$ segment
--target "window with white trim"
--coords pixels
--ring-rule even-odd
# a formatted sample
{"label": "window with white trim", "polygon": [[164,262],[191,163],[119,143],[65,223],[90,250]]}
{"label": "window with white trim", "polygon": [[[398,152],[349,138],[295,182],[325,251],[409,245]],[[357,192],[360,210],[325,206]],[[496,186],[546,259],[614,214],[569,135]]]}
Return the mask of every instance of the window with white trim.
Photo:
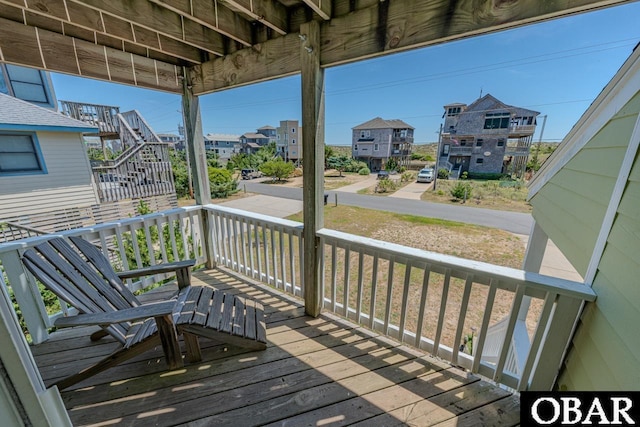
{"label": "window with white trim", "polygon": [[20,134],[0,134],[0,175],[40,173],[47,173],[41,155],[35,134],[24,133]]}
{"label": "window with white trim", "polygon": [[379,151],[379,144],[375,143],[377,144],[374,144],[374,151]]}

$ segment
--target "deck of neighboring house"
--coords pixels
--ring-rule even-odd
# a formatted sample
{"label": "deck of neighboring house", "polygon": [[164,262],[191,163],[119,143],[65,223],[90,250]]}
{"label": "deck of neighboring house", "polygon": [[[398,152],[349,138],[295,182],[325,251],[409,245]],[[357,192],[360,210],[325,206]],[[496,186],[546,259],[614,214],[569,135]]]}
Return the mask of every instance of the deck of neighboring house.
{"label": "deck of neighboring house", "polygon": [[[146,353],[62,392],[63,400],[74,425],[230,425],[237,426],[260,425],[341,425],[354,424],[372,426],[411,425],[515,425],[519,423],[519,398],[478,377],[407,346],[329,314],[314,318],[305,315],[302,302],[222,269],[194,271],[192,285],[207,285],[258,300],[265,306],[268,344],[267,350],[250,352],[210,341],[203,341],[203,362],[174,371],[166,371],[161,349]],[[108,355],[118,345],[110,338],[91,343],[87,327],[54,332],[47,342],[31,347],[46,385]],[[169,297],[177,289],[173,283],[144,294],[141,299],[152,300]]]}

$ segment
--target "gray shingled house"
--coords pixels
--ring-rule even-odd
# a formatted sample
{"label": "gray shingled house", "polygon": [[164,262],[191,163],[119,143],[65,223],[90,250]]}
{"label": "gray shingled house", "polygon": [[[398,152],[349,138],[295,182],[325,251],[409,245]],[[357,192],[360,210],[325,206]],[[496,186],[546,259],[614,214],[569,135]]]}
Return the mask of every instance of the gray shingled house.
{"label": "gray shingled house", "polygon": [[487,94],[468,105],[460,103],[445,104],[444,121],[439,149],[438,167],[453,170],[456,175],[466,171],[470,173],[512,173],[522,177],[528,159],[529,151],[536,125],[536,117],[541,113],[505,104],[491,95]]}
{"label": "gray shingled house", "polygon": [[399,119],[387,120],[377,117],[373,119],[352,128],[352,154],[353,158],[367,163],[370,171],[378,171],[382,169],[390,158],[394,158],[400,165],[408,165],[410,159],[413,142],[414,127]]}

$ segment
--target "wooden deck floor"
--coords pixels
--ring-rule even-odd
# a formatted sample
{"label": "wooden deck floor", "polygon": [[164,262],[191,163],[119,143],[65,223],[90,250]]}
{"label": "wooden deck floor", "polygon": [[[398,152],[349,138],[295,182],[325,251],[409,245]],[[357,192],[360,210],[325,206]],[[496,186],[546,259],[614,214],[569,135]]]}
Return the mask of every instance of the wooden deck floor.
{"label": "wooden deck floor", "polygon": [[[426,425],[515,425],[519,423],[519,399],[479,378],[391,340],[330,315],[312,318],[305,315],[301,304],[267,288],[250,283],[218,270],[194,272],[193,284],[205,284],[253,298],[264,304],[266,313],[268,349],[252,352],[203,340],[203,362],[174,371],[166,371],[160,350],[147,353],[62,392],[62,396],[74,425],[179,425],[202,426],[217,425],[248,426],[257,425],[312,426],[360,425],[365,426]],[[87,332],[93,331],[86,328],[55,332],[49,341],[31,348],[46,384],[67,375],[110,353],[118,345],[109,337],[97,343],[90,342]],[[153,300],[164,297],[175,291],[175,286],[168,285],[143,296]]]}

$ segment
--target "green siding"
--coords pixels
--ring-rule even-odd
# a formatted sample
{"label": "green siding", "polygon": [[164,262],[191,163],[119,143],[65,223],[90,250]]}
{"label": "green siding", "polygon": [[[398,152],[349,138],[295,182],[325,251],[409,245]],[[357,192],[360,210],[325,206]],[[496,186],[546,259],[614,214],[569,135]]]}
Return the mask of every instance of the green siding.
{"label": "green siding", "polygon": [[[583,315],[562,373],[557,384],[560,388],[572,390],[640,390],[640,341],[638,333],[640,317],[640,157],[637,152],[635,160],[626,186],[593,283],[593,288],[598,296],[597,301],[588,308]],[[634,106],[640,107],[636,94]]]}
{"label": "green siding", "polygon": [[640,107],[640,94],[637,95],[622,109],[555,175],[545,184],[531,200],[535,219],[581,275],[585,275],[617,177]]}

